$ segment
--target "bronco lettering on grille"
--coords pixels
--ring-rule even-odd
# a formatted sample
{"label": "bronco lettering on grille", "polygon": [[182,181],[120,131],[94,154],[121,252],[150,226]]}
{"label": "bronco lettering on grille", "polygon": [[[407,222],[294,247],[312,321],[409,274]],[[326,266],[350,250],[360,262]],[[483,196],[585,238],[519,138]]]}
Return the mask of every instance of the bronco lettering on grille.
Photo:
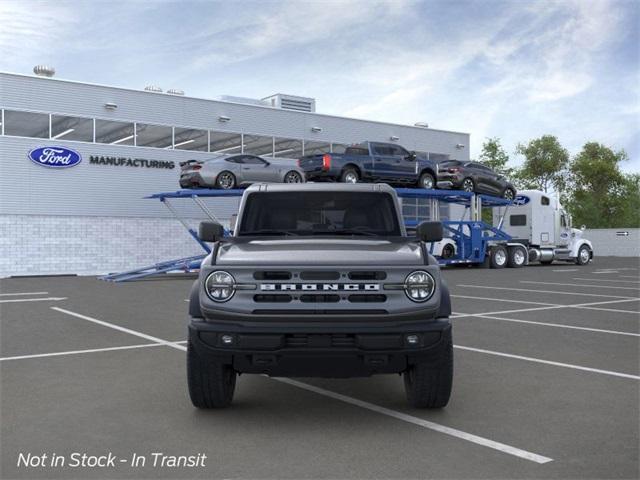
{"label": "bronco lettering on grille", "polygon": [[325,283],[327,284],[309,283],[282,283],[276,284],[270,283],[260,284],[260,289],[263,291],[380,291],[380,285],[371,283],[363,284]]}

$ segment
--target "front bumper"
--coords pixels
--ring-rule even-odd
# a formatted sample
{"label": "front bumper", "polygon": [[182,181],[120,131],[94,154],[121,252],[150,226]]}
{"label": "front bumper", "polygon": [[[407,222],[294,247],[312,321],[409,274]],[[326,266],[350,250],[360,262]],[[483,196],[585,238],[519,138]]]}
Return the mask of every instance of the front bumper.
{"label": "front bumper", "polygon": [[[299,322],[292,322],[288,324],[249,326],[197,319],[192,319],[189,325],[189,342],[199,356],[232,365],[237,372],[264,374],[272,376],[298,377],[303,376],[342,378],[365,376],[380,373],[399,373],[406,370],[409,365],[419,362],[438,362],[451,336],[451,325],[447,317],[439,319],[383,326],[355,324],[351,325],[334,323],[311,327]],[[411,345],[406,338],[410,335],[418,337],[417,343]],[[232,344],[223,343],[223,336],[232,338]]]}

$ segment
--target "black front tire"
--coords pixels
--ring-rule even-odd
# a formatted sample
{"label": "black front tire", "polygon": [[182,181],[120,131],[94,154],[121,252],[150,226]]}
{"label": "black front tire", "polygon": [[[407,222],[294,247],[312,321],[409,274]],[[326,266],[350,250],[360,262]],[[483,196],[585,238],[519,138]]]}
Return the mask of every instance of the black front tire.
{"label": "black front tire", "polygon": [[584,265],[588,264],[591,259],[591,252],[588,246],[584,245],[583,245],[578,249],[578,254],[576,260],[576,264],[581,266]]}
{"label": "black front tire", "polygon": [[231,366],[222,363],[218,361],[206,361],[201,358],[194,349],[192,344],[188,341],[187,352],[187,372],[189,393],[193,405],[198,408],[204,409],[228,407],[232,401],[235,389],[237,375]]}
{"label": "black front tire", "polygon": [[415,408],[440,408],[444,407],[448,404],[451,394],[453,378],[453,347],[451,338],[449,338],[445,350],[443,357],[436,363],[428,362],[418,363],[410,366],[404,373],[404,384],[408,403]]}

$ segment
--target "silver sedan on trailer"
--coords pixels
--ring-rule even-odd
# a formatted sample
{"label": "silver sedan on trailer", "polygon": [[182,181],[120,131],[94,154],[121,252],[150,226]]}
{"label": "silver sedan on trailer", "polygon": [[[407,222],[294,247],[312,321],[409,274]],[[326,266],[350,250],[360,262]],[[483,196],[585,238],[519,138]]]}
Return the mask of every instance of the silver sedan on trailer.
{"label": "silver sedan on trailer", "polygon": [[180,188],[210,188],[229,189],[247,186],[253,183],[261,182],[282,183],[300,183],[305,181],[304,171],[298,167],[296,160],[279,158],[275,159],[269,158],[268,160],[255,155],[245,154],[236,154],[232,155],[221,155],[211,159],[202,161],[192,160],[180,163],[181,170],[180,181]]}

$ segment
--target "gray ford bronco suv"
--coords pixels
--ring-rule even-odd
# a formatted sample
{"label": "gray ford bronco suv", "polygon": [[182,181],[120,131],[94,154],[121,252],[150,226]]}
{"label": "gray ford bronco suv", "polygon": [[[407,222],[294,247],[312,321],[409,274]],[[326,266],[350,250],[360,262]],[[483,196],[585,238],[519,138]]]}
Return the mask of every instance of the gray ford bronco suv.
{"label": "gray ford bronco suv", "polygon": [[199,231],[200,239],[213,243],[212,253],[203,260],[199,276],[191,291],[187,366],[189,393],[193,404],[200,408],[226,407],[232,402],[237,374],[249,373],[283,377],[352,377],[394,373],[403,374],[408,402],[415,407],[438,408],[448,404],[452,385],[453,361],[450,297],[437,262],[428,252],[426,243],[442,239],[442,225],[438,222],[424,222],[417,227],[416,237],[407,237],[398,199],[394,190],[385,184],[258,184],[247,189],[243,195],[233,236],[225,237],[223,226],[213,222],[202,222]]}

